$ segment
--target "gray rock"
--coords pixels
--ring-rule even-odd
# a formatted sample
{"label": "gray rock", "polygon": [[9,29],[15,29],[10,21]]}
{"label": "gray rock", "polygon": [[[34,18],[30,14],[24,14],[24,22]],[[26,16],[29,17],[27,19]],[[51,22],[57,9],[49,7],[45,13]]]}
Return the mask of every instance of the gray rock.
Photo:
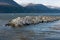
{"label": "gray rock", "polygon": [[52,16],[26,16],[24,17],[18,17],[14,19],[13,19],[5,25],[8,26],[12,26],[16,27],[20,26],[20,27],[25,25],[29,25],[34,24],[47,22],[52,22],[60,19],[60,17]]}

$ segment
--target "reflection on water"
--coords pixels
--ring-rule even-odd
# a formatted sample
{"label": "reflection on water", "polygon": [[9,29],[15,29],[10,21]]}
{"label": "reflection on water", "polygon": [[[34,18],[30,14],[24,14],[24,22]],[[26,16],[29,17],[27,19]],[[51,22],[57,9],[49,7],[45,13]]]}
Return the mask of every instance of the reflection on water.
{"label": "reflection on water", "polygon": [[[1,14],[0,17],[0,40],[60,40],[60,30],[52,29],[55,27],[60,27],[60,21],[58,21],[47,23],[42,23],[34,25],[32,25],[21,27],[16,27],[14,28],[9,26],[8,28],[8,26],[4,26],[4,24],[5,24],[10,20],[13,18],[15,18],[15,17],[23,15],[24,16],[26,14],[22,15],[24,14],[19,15],[15,14],[10,14],[6,15],[8,14],[4,15],[6,14]],[[31,15],[30,13],[29,15]],[[40,15],[42,15],[41,13]],[[35,14],[34,13],[34,15],[35,15]],[[36,15],[37,15],[37,14],[36,13]],[[45,15],[45,14],[44,13],[44,15]]]}
{"label": "reflection on water", "polygon": [[54,23],[59,23],[60,21],[58,21],[50,23],[42,23],[34,25],[25,26],[20,28],[18,26],[17,28],[9,27],[4,26],[5,23],[7,23],[7,20],[4,20],[0,21],[0,40],[60,40],[60,31],[58,30],[51,30],[50,27],[52,27],[56,24]]}

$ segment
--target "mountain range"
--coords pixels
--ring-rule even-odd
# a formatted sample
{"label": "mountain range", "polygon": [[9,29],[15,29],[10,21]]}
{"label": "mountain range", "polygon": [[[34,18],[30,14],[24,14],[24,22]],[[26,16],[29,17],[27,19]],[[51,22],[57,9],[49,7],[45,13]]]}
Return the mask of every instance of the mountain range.
{"label": "mountain range", "polygon": [[23,12],[19,10],[23,10],[23,7],[19,5],[15,2],[12,0],[0,0],[0,13],[15,13],[19,12],[17,13],[21,12]]}
{"label": "mountain range", "polygon": [[42,4],[33,4],[31,3],[24,7],[20,5],[19,5],[15,2],[12,0],[0,0],[0,13],[60,13],[60,9],[58,8],[51,8]]}

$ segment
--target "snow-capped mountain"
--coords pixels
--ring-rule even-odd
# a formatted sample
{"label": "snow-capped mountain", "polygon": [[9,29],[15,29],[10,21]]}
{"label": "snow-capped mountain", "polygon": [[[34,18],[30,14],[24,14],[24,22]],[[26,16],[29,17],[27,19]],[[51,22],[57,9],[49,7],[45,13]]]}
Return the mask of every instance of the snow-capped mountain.
{"label": "snow-capped mountain", "polygon": [[47,6],[46,6],[42,4],[33,4],[31,3],[25,6],[24,7],[18,4],[12,0],[0,0],[0,13],[60,13],[60,8],[59,7]]}
{"label": "snow-capped mountain", "polygon": [[25,7],[25,11],[23,12],[34,13],[56,13],[60,12],[60,10],[58,9],[49,7],[42,4],[31,4],[31,3]]}

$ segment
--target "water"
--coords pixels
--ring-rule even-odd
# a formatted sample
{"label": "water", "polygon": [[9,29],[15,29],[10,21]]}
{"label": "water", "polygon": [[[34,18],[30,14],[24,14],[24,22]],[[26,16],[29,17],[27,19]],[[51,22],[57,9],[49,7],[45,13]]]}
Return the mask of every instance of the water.
{"label": "water", "polygon": [[[39,15],[35,13],[35,14],[33,14],[31,13],[31,14],[26,14],[26,13],[25,14],[11,14],[9,13],[9,14],[0,14],[0,40],[60,40],[60,30],[56,30],[51,27],[55,27],[55,26],[57,27],[59,27],[60,25],[59,25],[60,24],[60,20],[59,21],[51,22],[50,23],[40,23],[35,25],[24,26],[24,27],[10,27],[10,26],[4,26],[4,24],[6,24],[10,20],[19,16],[26,16],[26,15],[30,15],[31,16],[31,15]],[[46,15],[46,13],[45,14],[39,14],[41,16],[41,15]],[[49,14],[49,15],[53,15],[53,14]],[[55,14],[54,15],[56,15],[57,13]],[[58,15],[58,16],[60,16]],[[59,13],[58,13],[59,14]],[[57,26],[56,25],[57,25]]]}

